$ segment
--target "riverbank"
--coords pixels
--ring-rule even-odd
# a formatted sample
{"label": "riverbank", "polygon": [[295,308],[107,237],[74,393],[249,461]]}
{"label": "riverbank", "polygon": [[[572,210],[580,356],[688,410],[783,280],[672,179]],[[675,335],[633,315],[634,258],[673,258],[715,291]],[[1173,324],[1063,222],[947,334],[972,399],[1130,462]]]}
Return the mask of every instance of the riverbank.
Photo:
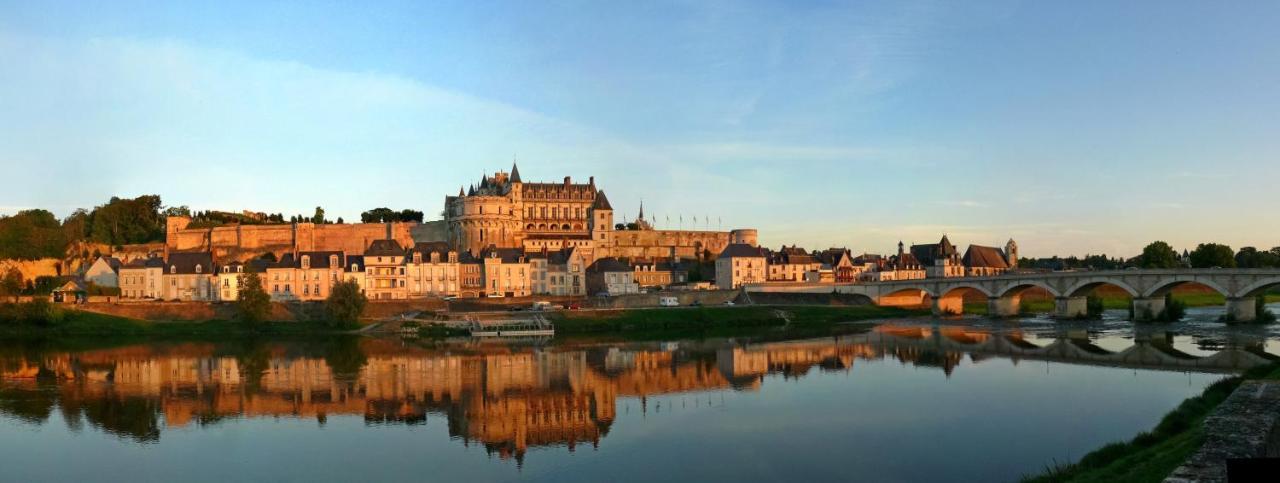
{"label": "riverbank", "polygon": [[1048,467],[1043,474],[1024,478],[1023,483],[1075,483],[1120,481],[1133,482],[1161,482],[1203,444],[1205,435],[1202,422],[1246,380],[1280,380],[1280,365],[1273,364],[1252,369],[1240,376],[1224,379],[1206,388],[1201,395],[1185,400],[1175,409],[1163,417],[1159,424],[1149,432],[1141,433],[1130,441],[1109,444],[1086,455],[1077,462]]}
{"label": "riverbank", "polygon": [[0,337],[43,337],[86,336],[179,338],[183,337],[206,338],[269,335],[330,335],[350,333],[350,330],[338,329],[318,323],[298,322],[270,322],[248,323],[231,320],[177,321],[168,322],[144,320],[77,310],[64,310],[58,320],[38,323],[9,320],[0,320]]}

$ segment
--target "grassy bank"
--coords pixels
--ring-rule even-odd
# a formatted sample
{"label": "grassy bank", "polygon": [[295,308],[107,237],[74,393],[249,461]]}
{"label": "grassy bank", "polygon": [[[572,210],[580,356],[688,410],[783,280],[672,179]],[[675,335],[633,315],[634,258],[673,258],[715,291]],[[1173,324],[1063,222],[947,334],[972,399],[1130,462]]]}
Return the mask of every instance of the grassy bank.
{"label": "grassy bank", "polygon": [[1202,445],[1204,436],[1202,425],[1204,419],[1244,381],[1250,379],[1280,379],[1280,366],[1270,365],[1253,369],[1241,376],[1224,379],[1206,388],[1201,395],[1187,399],[1165,416],[1152,431],[1141,433],[1130,441],[1109,444],[1084,456],[1079,462],[1049,467],[1043,474],[1024,478],[1023,482],[1046,483],[1070,482],[1074,483],[1122,481],[1131,482],[1160,482]]}
{"label": "grassy bank", "polygon": [[775,327],[817,327],[862,320],[928,315],[928,310],[914,310],[866,305],[862,306],[791,306],[785,307],[769,306],[709,307],[580,312],[558,312],[550,316],[558,334],[589,334],[635,332],[682,331],[706,331],[724,329]]}
{"label": "grassy bank", "polygon": [[110,336],[133,337],[208,337],[231,336],[331,334],[344,332],[321,324],[301,322],[264,322],[251,324],[235,321],[221,320],[169,322],[155,322],[76,310],[65,310],[57,321],[37,323],[12,320],[0,320],[0,336],[18,337],[35,336],[41,337],[54,336]]}

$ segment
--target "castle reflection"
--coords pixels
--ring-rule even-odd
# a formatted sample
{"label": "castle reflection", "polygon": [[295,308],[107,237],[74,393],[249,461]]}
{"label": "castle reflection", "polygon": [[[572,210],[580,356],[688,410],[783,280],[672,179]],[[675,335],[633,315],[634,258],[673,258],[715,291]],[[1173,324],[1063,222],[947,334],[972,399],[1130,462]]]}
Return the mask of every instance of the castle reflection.
{"label": "castle reflection", "polygon": [[393,340],[357,338],[293,342],[147,344],[75,351],[0,344],[0,415],[35,424],[45,424],[56,411],[73,430],[88,426],[126,439],[144,443],[157,441],[165,429],[214,424],[226,418],[280,417],[313,419],[324,425],[329,415],[362,415],[366,424],[425,424],[429,418],[444,417],[451,437],[482,446],[492,454],[521,461],[529,448],[598,444],[613,424],[620,398],[648,399],[656,396],[726,390],[756,391],[771,374],[797,379],[813,371],[851,371],[857,361],[893,360],[950,374],[967,358],[974,363],[995,357],[1134,367],[1226,372],[1241,370],[1275,359],[1255,345],[1228,343],[1211,356],[1193,357],[1158,339],[1134,342],[1126,351],[1108,351],[1093,344],[1086,335],[1037,338],[1020,332],[995,333],[976,329],[917,326],[882,326],[864,333],[804,340],[760,341],[717,340],[675,343],[514,345],[468,342],[424,346]]}

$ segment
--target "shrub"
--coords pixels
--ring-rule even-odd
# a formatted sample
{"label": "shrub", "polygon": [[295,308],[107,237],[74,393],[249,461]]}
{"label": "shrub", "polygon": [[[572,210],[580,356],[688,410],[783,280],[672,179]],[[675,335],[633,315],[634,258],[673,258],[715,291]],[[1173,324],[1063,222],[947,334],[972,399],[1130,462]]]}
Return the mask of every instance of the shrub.
{"label": "shrub", "polygon": [[267,319],[270,314],[270,297],[262,286],[261,278],[257,273],[249,272],[241,276],[241,285],[236,302],[237,316],[240,320],[247,322],[259,322]]}
{"label": "shrub", "polygon": [[353,327],[357,325],[360,317],[369,301],[354,281],[342,281],[334,285],[325,304],[329,324],[338,327]]}

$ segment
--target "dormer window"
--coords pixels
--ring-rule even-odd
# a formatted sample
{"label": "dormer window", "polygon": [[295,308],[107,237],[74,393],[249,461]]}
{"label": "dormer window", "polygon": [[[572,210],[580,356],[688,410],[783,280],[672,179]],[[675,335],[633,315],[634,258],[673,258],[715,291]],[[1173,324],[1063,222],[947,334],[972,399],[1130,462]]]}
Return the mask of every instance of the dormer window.
{"label": "dormer window", "polygon": [[304,269],[309,269],[310,267],[310,256],[308,255],[303,255],[301,258],[301,267]]}
{"label": "dormer window", "polygon": [[195,273],[199,274],[200,273],[202,272],[202,266],[198,264],[195,267]]}
{"label": "dormer window", "polygon": [[176,265],[171,265],[170,270],[170,274],[176,274]]}
{"label": "dormer window", "polygon": [[357,264],[353,264],[352,266],[352,270],[353,272],[357,272],[360,271],[359,265]]}
{"label": "dormer window", "polygon": [[236,268],[236,272],[239,273],[243,273],[243,266],[237,266]]}
{"label": "dormer window", "polygon": [[330,255],[329,262],[330,260],[330,267],[337,267],[339,264],[337,255]]}
{"label": "dormer window", "polygon": [[422,258],[421,253],[415,253],[414,256],[413,260],[415,264],[419,264],[422,263]]}

